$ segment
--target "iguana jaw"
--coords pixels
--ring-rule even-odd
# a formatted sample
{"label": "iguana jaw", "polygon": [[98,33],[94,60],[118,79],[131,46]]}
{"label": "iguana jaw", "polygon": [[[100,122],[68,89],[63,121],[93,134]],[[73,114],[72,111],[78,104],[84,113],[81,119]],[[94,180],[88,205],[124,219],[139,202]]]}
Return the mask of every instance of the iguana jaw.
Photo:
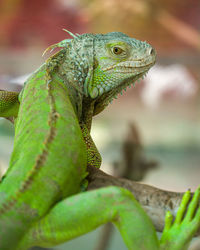
{"label": "iguana jaw", "polygon": [[102,73],[103,71],[103,77],[99,74],[101,74],[99,69],[99,71],[96,75],[98,76],[96,77],[94,73],[94,75],[93,84],[89,85],[88,90],[89,95],[93,99],[97,98],[97,99],[103,95],[104,97],[110,94],[110,90],[113,94],[114,91],[113,97],[114,99],[114,95],[119,93],[120,92],[128,86],[132,84],[137,80],[146,74],[150,68],[154,65],[155,61],[148,64],[144,66],[141,66],[141,64],[133,61],[134,62],[126,62],[122,64],[117,64],[101,70]]}
{"label": "iguana jaw", "polygon": [[123,82],[118,88],[114,89],[113,89],[105,93],[96,99],[94,107],[94,114],[92,115],[96,115],[98,114],[108,106],[113,100],[113,99],[117,99],[117,96],[120,92],[122,95],[122,91],[125,90],[126,92],[126,87],[129,86],[134,85],[136,81],[142,77],[146,73],[141,73],[134,77],[134,79],[131,78],[126,81],[125,85],[123,85]]}
{"label": "iguana jaw", "polygon": [[[119,74],[119,80],[121,76],[123,73],[125,77],[126,75],[126,78],[122,80],[120,84],[115,88],[113,88],[100,96],[96,99],[94,107],[94,115],[98,114],[99,113],[108,106],[108,105],[114,98],[117,99],[117,95],[120,93],[122,94],[123,89],[125,91],[126,91],[126,87],[131,87],[132,84],[134,86],[136,81],[140,81],[141,77],[143,79],[144,77],[147,73],[150,68],[155,64],[155,59],[153,62],[143,67],[131,67],[131,64],[128,65],[130,66],[124,67],[126,66],[121,67],[116,71],[117,70],[114,71],[116,75]],[[114,70],[115,68],[113,67],[112,69],[108,69],[110,70]],[[135,73],[138,71],[138,74]]]}

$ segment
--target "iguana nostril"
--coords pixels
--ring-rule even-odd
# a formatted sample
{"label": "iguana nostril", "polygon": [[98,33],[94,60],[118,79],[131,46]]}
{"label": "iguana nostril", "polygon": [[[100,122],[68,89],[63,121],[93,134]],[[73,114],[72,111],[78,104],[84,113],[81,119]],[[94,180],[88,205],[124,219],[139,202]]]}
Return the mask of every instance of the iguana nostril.
{"label": "iguana nostril", "polygon": [[148,48],[147,51],[148,54],[151,55],[155,54],[155,52],[153,48]]}

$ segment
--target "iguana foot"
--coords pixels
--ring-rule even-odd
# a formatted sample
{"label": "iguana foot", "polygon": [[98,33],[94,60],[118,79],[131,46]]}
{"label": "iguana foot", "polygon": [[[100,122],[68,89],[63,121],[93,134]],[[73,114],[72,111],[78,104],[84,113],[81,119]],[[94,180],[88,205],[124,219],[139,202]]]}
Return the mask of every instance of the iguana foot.
{"label": "iguana foot", "polygon": [[190,241],[196,232],[199,228],[200,224],[200,209],[199,205],[200,195],[200,187],[198,187],[198,188],[194,194],[192,199],[190,202],[191,196],[191,194],[189,190],[185,193],[183,197],[175,219],[173,223],[173,216],[169,210],[166,214],[165,223],[165,227],[160,241],[161,247],[161,249],[172,250],[180,250],[187,249],[187,246]]}

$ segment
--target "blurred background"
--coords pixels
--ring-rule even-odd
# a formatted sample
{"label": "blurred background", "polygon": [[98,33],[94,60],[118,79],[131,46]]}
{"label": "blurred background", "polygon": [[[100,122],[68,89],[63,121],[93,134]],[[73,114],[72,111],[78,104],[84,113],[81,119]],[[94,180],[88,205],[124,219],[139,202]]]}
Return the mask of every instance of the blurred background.
{"label": "blurred background", "polygon": [[[146,78],[130,89],[116,100],[101,114],[94,118],[92,130],[92,135],[97,146],[103,157],[102,169],[108,173],[133,179],[164,189],[175,191],[184,191],[190,187],[193,191],[199,185],[200,167],[200,13],[200,1],[196,0],[77,0],[0,0],[0,89],[20,91],[27,76],[41,65],[47,57],[43,58],[42,53],[50,45],[70,37],[62,30],[64,28],[74,33],[105,33],[113,31],[121,31],[135,38],[148,41],[157,50],[157,63],[149,72]],[[100,247],[96,245],[103,229],[99,229],[94,232],[53,249],[96,249],[126,249],[118,233],[115,231],[107,248]],[[0,177],[4,174],[8,165],[13,143],[14,130],[12,125],[9,121],[0,118]]]}

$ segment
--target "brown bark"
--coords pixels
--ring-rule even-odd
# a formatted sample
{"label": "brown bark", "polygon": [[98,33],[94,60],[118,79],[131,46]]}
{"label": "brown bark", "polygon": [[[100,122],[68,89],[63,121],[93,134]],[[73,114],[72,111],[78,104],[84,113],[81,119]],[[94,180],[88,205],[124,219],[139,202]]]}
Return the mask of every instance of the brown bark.
{"label": "brown bark", "polygon": [[134,196],[142,206],[152,220],[155,227],[157,231],[162,231],[164,226],[165,213],[169,210],[175,215],[180,204],[183,193],[174,192],[162,190],[154,187],[136,182],[121,178],[117,178],[109,175],[100,170],[95,168],[89,167],[88,170],[89,174],[88,179],[89,183],[88,190],[90,190],[102,187],[111,186],[111,185],[118,186],[125,188],[132,192]]}

